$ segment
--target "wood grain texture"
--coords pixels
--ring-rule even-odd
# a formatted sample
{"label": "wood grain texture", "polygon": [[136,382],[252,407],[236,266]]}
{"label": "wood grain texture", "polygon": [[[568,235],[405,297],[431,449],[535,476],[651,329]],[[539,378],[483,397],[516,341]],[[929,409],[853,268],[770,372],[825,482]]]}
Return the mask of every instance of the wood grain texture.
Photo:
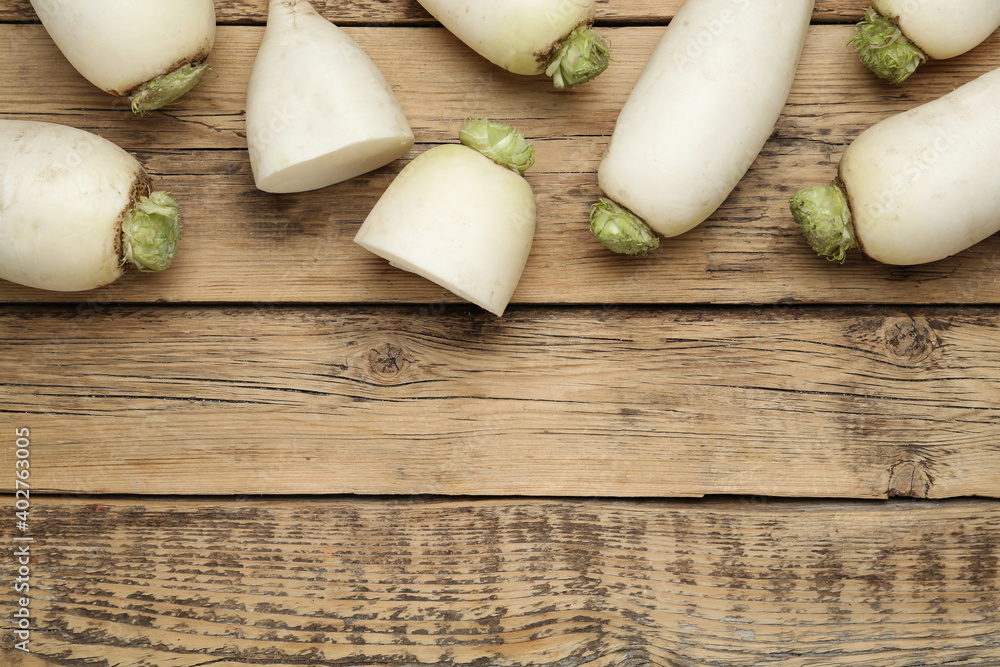
{"label": "wood grain texture", "polygon": [[[5,0],[0,8],[0,118],[46,119],[94,131],[132,151],[184,205],[184,243],[176,265],[160,276],[131,276],[102,290],[60,296],[0,282],[0,485],[7,572],[15,572],[14,538],[30,536],[32,654],[13,649],[15,590],[1,590],[0,665],[15,667],[247,667],[735,667],[744,665],[905,667],[1000,666],[1000,502],[954,496],[1000,496],[1000,312],[997,299],[1000,237],[932,266],[888,268],[856,256],[840,267],[814,257],[791,224],[785,201],[798,187],[827,180],[852,137],[878,120],[936,97],[1000,64],[1000,34],[965,57],[925,66],[910,86],[887,88],[860,66],[845,44],[867,1],[819,0],[793,93],[771,139],[743,182],[713,219],[643,261],[614,257],[590,238],[585,216],[597,193],[596,168],[621,107],[653,46],[682,0],[598,0],[598,25],[615,47],[616,62],[600,79],[572,93],[555,93],[546,81],[509,75],[472,54],[412,0],[314,0],[317,8],[356,39],[387,75],[411,121],[419,143],[398,163],[320,192],[275,197],[254,190],[246,154],[244,93],[266,14],[266,0],[217,0],[220,27],[212,61],[219,76],[180,104],[141,120],[76,74],[51,43],[26,0]],[[393,269],[350,243],[358,226],[401,165],[436,143],[453,142],[461,119],[471,114],[502,118],[521,128],[536,145],[538,161],[529,175],[540,210],[536,244],[510,312],[497,320],[421,279]],[[15,427],[31,429],[30,531],[18,532],[14,520]],[[744,493],[744,498],[663,498]]]}
{"label": "wood grain texture", "polygon": [[[1000,316],[992,309],[834,309],[772,308],[729,311],[694,309],[517,309],[500,319],[461,308],[280,308],[266,303],[255,309],[133,307],[93,304],[76,308],[8,307],[0,316],[0,358],[11,360],[0,385],[0,408],[12,427],[30,427],[34,440],[33,487],[44,492],[207,494],[260,493],[463,494],[597,496],[697,496],[705,494],[757,494],[806,497],[1000,496]],[[0,447],[0,470],[13,470],[13,447]],[[12,489],[13,476],[0,479],[0,489]]]}
{"label": "wood grain texture", "polygon": [[[904,667],[983,666],[1000,663],[1000,504],[992,501],[805,504],[773,501],[651,502],[460,501],[246,500],[238,504],[210,500],[44,499],[32,510],[33,660],[19,657],[5,632],[2,645],[7,665],[129,665],[133,667],[214,665],[333,666],[389,665],[730,667],[747,665]],[[10,609],[13,592],[4,586],[0,601]]]}
{"label": "wood grain texture", "polygon": [[[888,267],[855,254],[844,267],[819,259],[803,241],[788,211],[787,198],[800,187],[829,180],[846,145],[865,128],[889,115],[934,98],[1000,64],[1000,33],[969,56],[930,65],[920,72],[919,85],[892,89],[878,82],[846,49],[850,26],[814,26],[789,103],[768,145],[732,196],[712,218],[687,235],[667,240],[654,256],[640,260],[613,255],[594,240],[587,227],[588,207],[599,195],[595,172],[618,113],[662,28],[634,27],[607,29],[617,48],[617,61],[602,77],[572,94],[557,93],[545,81],[510,75],[478,58],[440,28],[349,28],[395,86],[420,143],[406,157],[372,173],[314,193],[270,195],[255,190],[246,156],[242,98],[261,31],[259,27],[222,27],[213,59],[221,76],[174,109],[135,120],[124,106],[90,85],[64,64],[39,25],[0,25],[0,54],[19,66],[0,70],[0,116],[56,121],[97,132],[136,154],[153,175],[156,186],[171,190],[183,204],[184,241],[174,267],[159,276],[141,276],[83,295],[50,293],[2,283],[0,301],[204,302],[449,303],[458,299],[424,279],[392,268],[351,242],[357,228],[401,166],[434,143],[454,142],[462,119],[470,115],[499,116],[520,127],[536,145],[538,159],[529,176],[539,207],[535,245],[514,301],[527,304],[690,303],[996,303],[1000,238],[992,238],[955,257],[922,267]],[[390,43],[428,54],[427,58],[399,59]],[[45,82],[62,94],[52,97]]]}
{"label": "wood grain texture", "polygon": [[[321,14],[339,25],[431,24],[433,19],[416,0],[311,0],[313,5]],[[626,2],[611,0],[597,0],[597,20],[599,24],[618,23],[648,23],[661,24],[673,17],[684,0],[630,0]],[[267,0],[215,0],[217,22],[224,25],[241,24],[265,24],[267,11]],[[856,22],[870,3],[865,0],[816,0],[814,18],[818,22]],[[0,22],[36,22],[37,18],[28,0],[6,0],[0,8]]]}

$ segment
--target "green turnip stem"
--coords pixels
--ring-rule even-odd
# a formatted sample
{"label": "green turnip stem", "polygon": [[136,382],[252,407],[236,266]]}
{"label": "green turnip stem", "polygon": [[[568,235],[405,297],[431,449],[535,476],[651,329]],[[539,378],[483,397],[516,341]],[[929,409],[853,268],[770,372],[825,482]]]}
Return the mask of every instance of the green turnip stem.
{"label": "green turnip stem", "polygon": [[534,164],[535,156],[533,147],[518,130],[502,123],[480,119],[467,119],[459,133],[461,143],[480,152],[497,163],[522,175]]}
{"label": "green turnip stem", "polygon": [[610,199],[601,197],[591,208],[590,217],[590,229],[602,244],[616,253],[631,255],[645,255],[659,246],[659,239],[644,221],[626,208]]}
{"label": "green turnip stem", "polygon": [[849,250],[858,246],[853,226],[851,211],[842,186],[836,181],[828,185],[815,185],[802,189],[791,198],[790,205],[792,213],[802,233],[812,248],[820,255],[832,261],[843,263]]}
{"label": "green turnip stem", "polygon": [[857,26],[855,34],[850,43],[856,50],[862,62],[879,77],[894,84],[899,84],[906,80],[928,57],[922,50],[905,37],[894,20],[881,15],[873,8],[869,8]]}
{"label": "green turnip stem", "polygon": [[557,89],[569,88],[590,80],[602,73],[608,66],[611,54],[608,44],[598,33],[588,26],[580,26],[571,32],[555,50],[547,66],[545,73],[552,78]]}
{"label": "green turnip stem", "polygon": [[176,100],[197,86],[211,67],[206,63],[184,65],[171,72],[161,75],[142,85],[129,96],[133,113],[141,115],[160,108]]}
{"label": "green turnip stem", "polygon": [[147,196],[141,197],[125,215],[122,224],[122,250],[123,264],[130,264],[144,271],[160,271],[168,268],[178,248],[180,238],[179,217],[179,207],[177,202],[168,192],[156,191]]}

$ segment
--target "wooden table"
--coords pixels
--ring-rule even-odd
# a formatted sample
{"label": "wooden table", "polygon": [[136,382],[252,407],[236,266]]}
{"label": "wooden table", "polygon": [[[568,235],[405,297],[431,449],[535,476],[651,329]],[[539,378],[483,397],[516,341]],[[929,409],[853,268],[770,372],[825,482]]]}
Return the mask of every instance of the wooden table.
{"label": "wooden table", "polygon": [[[840,266],[814,256],[789,218],[786,199],[801,186],[829,180],[844,149],[863,128],[1000,66],[1000,33],[966,56],[927,65],[907,84],[890,88],[865,71],[845,45],[866,2],[820,0],[787,110],[756,163],[716,216],[644,259],[615,257],[591,238],[586,214],[597,193],[596,168],[621,105],[679,0],[600,1],[598,26],[615,48],[615,63],[601,78],[573,92],[555,92],[547,81],[509,75],[474,55],[410,0],[317,1],[315,6],[363,45],[394,86],[418,140],[402,161],[317,193],[269,196],[253,188],[244,133],[244,91],[267,12],[264,0],[218,1],[219,32],[211,60],[219,76],[175,107],[140,118],[81,78],[57,52],[25,0],[0,7],[0,117],[55,121],[97,132],[135,154],[183,206],[184,240],[175,266],[162,274],[132,276],[93,293],[59,294],[0,284],[2,448],[4,570],[2,663],[11,665],[274,666],[447,665],[475,666],[1000,665],[1000,238],[994,237],[950,259],[922,267],[888,267],[856,255]],[[517,125],[537,147],[537,163],[529,173],[540,216],[534,249],[510,310],[500,320],[361,250],[350,239],[400,166],[435,143],[454,142],[463,117],[484,114]],[[28,429],[31,498],[16,498],[17,429]],[[16,649],[19,613],[29,613],[30,654]],[[14,522],[18,500],[31,502],[25,531]],[[17,592],[19,560],[26,560],[28,591]]]}

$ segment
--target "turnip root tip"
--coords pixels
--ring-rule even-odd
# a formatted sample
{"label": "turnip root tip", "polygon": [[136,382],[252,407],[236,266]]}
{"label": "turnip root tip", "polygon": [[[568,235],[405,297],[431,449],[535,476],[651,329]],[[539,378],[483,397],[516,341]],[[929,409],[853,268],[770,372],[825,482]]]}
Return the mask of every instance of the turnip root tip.
{"label": "turnip root tip", "polygon": [[645,255],[659,247],[659,239],[646,223],[626,208],[607,198],[602,197],[591,207],[590,218],[590,228],[592,232],[603,245],[616,253],[630,255]]}
{"label": "turnip root tip", "polygon": [[141,197],[132,208],[126,213],[122,223],[122,257],[123,265],[129,264],[143,271],[155,272],[168,269],[178,249],[180,240],[179,209],[178,203],[168,192],[158,191],[152,193],[147,197]]}
{"label": "turnip root tip", "polygon": [[198,86],[202,81],[206,73],[212,69],[207,63],[193,63],[182,66],[171,72],[157,77],[141,86],[129,96],[132,112],[139,115],[159,109],[173,102]]}
{"label": "turnip root tip", "polygon": [[553,79],[554,86],[558,89],[570,88],[595,78],[607,68],[611,57],[610,47],[602,37],[589,26],[580,26],[573,31],[559,46],[554,52],[545,70],[545,74]]}
{"label": "turnip root tip", "polygon": [[857,26],[855,34],[849,43],[854,47],[863,63],[879,77],[893,84],[900,84],[909,78],[921,64],[928,60],[928,56],[902,33],[897,23],[892,18],[883,16],[873,8],[869,8]]}
{"label": "turnip root tip", "polygon": [[502,123],[470,118],[466,120],[459,133],[460,143],[478,151],[495,162],[522,175],[534,164],[535,158],[534,149],[521,132],[514,128]]}
{"label": "turnip root tip", "polygon": [[828,185],[815,185],[802,189],[790,199],[791,212],[802,233],[812,248],[820,255],[832,261],[843,263],[849,250],[858,246],[853,227],[851,211],[843,189],[836,181]]}

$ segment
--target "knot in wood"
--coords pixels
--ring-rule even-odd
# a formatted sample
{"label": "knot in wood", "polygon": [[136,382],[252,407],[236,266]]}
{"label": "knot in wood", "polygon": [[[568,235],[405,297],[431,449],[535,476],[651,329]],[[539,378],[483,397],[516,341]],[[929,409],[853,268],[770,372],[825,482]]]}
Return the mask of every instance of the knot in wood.
{"label": "knot in wood", "polygon": [[933,483],[933,478],[923,462],[918,460],[906,460],[895,463],[890,469],[887,497],[894,497],[929,498],[930,490]]}
{"label": "knot in wood", "polygon": [[402,347],[391,343],[387,343],[379,347],[371,349],[368,354],[368,361],[371,371],[378,377],[389,379],[394,378],[402,372],[409,362],[406,358]]}
{"label": "knot in wood", "polygon": [[885,344],[887,352],[896,359],[913,363],[918,363],[929,358],[937,347],[939,342],[935,333],[927,321],[922,318],[901,317],[887,320],[884,329]]}

